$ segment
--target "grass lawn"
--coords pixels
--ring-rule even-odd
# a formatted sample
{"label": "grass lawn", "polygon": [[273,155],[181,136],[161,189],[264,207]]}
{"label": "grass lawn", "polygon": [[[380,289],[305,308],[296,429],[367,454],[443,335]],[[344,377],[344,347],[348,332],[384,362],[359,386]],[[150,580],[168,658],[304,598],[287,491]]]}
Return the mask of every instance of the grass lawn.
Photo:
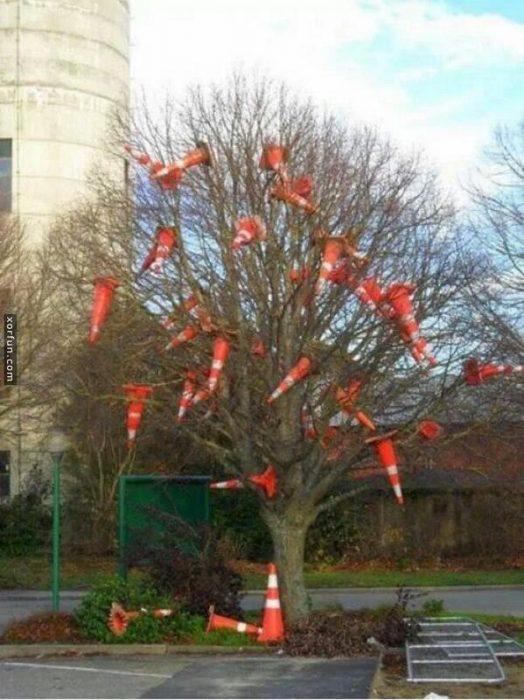
{"label": "grass lawn", "polygon": [[[380,587],[395,587],[399,585],[432,587],[462,585],[513,585],[524,584],[524,570],[515,569],[505,570],[480,570],[458,571],[421,569],[416,571],[390,570],[363,570],[311,571],[306,572],[306,583],[309,588]],[[37,556],[14,558],[0,558],[0,589],[26,588],[31,589],[47,589],[50,584],[50,556]],[[63,556],[61,563],[61,584],[64,589],[82,588],[89,586],[100,573],[108,574],[117,572],[116,558],[111,557],[77,556],[73,557]],[[265,589],[267,582],[266,574],[249,572],[244,575],[245,589]]]}

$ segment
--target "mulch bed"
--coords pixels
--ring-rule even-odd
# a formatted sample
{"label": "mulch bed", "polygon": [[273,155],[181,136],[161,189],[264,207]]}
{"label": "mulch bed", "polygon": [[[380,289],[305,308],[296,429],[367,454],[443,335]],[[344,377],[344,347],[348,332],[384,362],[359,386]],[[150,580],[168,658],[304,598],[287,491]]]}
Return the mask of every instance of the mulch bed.
{"label": "mulch bed", "polygon": [[50,613],[35,614],[23,620],[11,623],[7,629],[0,637],[0,643],[5,644],[30,643],[80,643],[88,641],[81,633],[73,615],[58,612]]}

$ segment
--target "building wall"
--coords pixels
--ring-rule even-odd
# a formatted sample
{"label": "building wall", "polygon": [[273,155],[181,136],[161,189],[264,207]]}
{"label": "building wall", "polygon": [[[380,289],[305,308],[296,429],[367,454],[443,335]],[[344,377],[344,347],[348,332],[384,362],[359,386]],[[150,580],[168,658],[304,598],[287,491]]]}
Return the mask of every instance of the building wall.
{"label": "building wall", "polygon": [[129,93],[129,13],[127,0],[0,0],[0,138],[13,138],[13,212],[21,215],[33,242],[41,240],[50,219],[84,192],[87,172],[95,160],[110,160],[124,172],[124,159],[110,154],[106,139],[108,118],[114,110],[127,105]]}
{"label": "building wall", "polygon": [[[85,193],[88,172],[95,164],[110,167],[124,178],[124,159],[111,148],[108,138],[109,120],[117,109],[127,108],[130,88],[129,67],[129,0],[0,0],[0,139],[12,139],[12,213],[19,216],[31,246],[37,246],[43,239],[52,220]],[[23,481],[24,475],[35,463],[47,464],[47,457],[42,450],[47,429],[44,422],[25,412],[13,411],[0,427],[0,452],[10,454],[11,494],[16,493]],[[13,397],[22,390],[13,389]]]}

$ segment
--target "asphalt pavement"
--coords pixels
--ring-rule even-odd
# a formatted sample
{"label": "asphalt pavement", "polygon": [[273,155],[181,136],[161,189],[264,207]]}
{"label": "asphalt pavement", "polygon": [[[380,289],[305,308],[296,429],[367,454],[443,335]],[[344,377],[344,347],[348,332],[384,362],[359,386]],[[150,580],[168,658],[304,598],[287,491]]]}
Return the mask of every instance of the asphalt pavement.
{"label": "asphalt pavement", "polygon": [[378,659],[367,657],[348,659],[310,659],[275,656],[212,657],[146,656],[72,658],[16,660],[0,662],[0,698],[319,698],[368,698]]}
{"label": "asphalt pavement", "polygon": [[[433,599],[442,600],[447,610],[457,612],[473,612],[512,615],[524,617],[524,586],[498,586],[486,587],[413,588],[411,591],[426,594],[414,602],[414,607],[421,607],[426,600]],[[346,609],[372,608],[385,604],[393,604],[396,599],[396,589],[325,589],[309,590],[314,609],[330,605],[338,605]],[[51,610],[51,596],[49,592],[40,591],[0,590],[0,632],[9,621],[22,618],[34,613]],[[70,613],[76,608],[85,592],[77,591],[62,591],[60,609]],[[245,594],[242,607],[247,610],[262,610],[264,593],[260,592]]]}

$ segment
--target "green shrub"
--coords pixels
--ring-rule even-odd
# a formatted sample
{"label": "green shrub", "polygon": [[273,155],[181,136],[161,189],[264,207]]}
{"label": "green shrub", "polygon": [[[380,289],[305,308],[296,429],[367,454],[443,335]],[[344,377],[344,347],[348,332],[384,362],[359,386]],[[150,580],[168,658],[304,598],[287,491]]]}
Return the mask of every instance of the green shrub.
{"label": "green shrub", "polygon": [[445,605],[443,600],[439,599],[427,599],[422,606],[422,615],[429,617],[435,617],[441,615],[445,609]]}
{"label": "green shrub", "polygon": [[[177,640],[178,638],[192,634],[203,627],[203,619],[193,618],[174,604],[169,597],[162,595],[146,580],[130,577],[127,581],[119,576],[103,576],[85,597],[76,612],[76,616],[81,632],[85,637],[107,643],[158,643]],[[145,613],[129,623],[124,635],[116,636],[108,629],[108,618],[113,601],[119,603],[126,610],[165,608],[177,609],[172,617],[157,619]]]}

